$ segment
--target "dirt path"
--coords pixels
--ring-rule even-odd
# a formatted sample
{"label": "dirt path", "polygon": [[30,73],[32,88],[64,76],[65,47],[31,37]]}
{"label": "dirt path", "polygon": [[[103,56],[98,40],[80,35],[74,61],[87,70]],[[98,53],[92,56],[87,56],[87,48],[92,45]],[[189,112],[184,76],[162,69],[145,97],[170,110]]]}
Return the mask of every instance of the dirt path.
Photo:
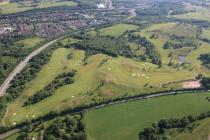
{"label": "dirt path", "polygon": [[40,140],[44,140],[44,130],[41,130],[40,139]]}
{"label": "dirt path", "polygon": [[3,118],[2,119],[2,125],[5,126],[5,120],[7,116],[9,111],[7,107],[6,110],[6,111]]}
{"label": "dirt path", "polygon": [[18,132],[19,131],[21,130],[19,129],[14,129],[12,130],[0,135],[0,140],[2,140]]}

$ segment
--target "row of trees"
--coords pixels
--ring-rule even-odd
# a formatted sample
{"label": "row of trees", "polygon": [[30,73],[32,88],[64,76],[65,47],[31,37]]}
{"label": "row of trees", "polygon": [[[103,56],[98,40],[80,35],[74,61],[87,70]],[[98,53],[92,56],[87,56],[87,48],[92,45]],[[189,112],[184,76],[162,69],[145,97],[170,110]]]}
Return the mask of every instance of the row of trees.
{"label": "row of trees", "polygon": [[189,116],[181,118],[162,119],[158,122],[157,123],[153,123],[151,127],[145,128],[144,129],[144,130],[139,133],[139,140],[166,140],[168,139],[167,135],[169,134],[165,132],[169,131],[171,129],[179,130],[183,130],[188,129],[190,132],[195,127],[195,123],[194,125],[193,123],[199,120],[206,119],[204,118],[210,117],[210,112],[206,112],[208,113],[202,113],[196,116]]}
{"label": "row of trees", "polygon": [[202,54],[200,55],[200,59],[203,63],[204,64],[210,64],[210,53],[206,53],[208,54]]}
{"label": "row of trees", "polygon": [[59,75],[48,85],[43,89],[37,92],[37,93],[30,97],[28,99],[24,104],[24,106],[25,106],[29,105],[34,104],[41,101],[42,100],[52,95],[57,88],[58,90],[58,88],[63,86],[66,85],[74,83],[74,81],[73,77],[75,76],[76,72],[76,70],[72,70],[71,72],[65,73]]}

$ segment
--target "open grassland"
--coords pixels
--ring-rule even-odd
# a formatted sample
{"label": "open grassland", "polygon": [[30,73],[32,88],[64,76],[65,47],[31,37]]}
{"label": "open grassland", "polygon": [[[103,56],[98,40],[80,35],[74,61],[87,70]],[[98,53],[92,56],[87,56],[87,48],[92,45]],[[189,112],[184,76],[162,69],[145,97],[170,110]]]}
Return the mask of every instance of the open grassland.
{"label": "open grassland", "polygon": [[38,37],[31,37],[33,38],[28,38],[21,40],[16,43],[21,44],[25,45],[24,46],[24,48],[33,48],[34,47],[43,41],[45,39]]}
{"label": "open grassland", "polygon": [[209,123],[210,125],[210,119],[208,118],[201,121],[198,121],[198,125],[199,124],[191,133],[189,132],[185,132],[181,133],[176,136],[173,136],[175,137],[170,139],[174,140],[194,140],[192,139],[199,140],[208,140],[210,136],[210,128]]}
{"label": "open grassland", "polygon": [[202,32],[200,36],[201,38],[205,38],[210,40],[210,28],[206,29],[203,29]]}
{"label": "open grassland", "polygon": [[42,1],[38,3],[34,3],[31,1],[25,1],[18,3],[13,2],[15,3],[4,3],[0,4],[0,14],[10,14],[24,11],[29,10],[31,10],[37,8],[45,8],[49,7],[64,6],[75,6],[78,4],[72,1],[59,1],[61,2],[54,0],[52,1],[48,0],[46,1]]}
{"label": "open grassland", "polygon": [[[190,63],[196,69],[203,69],[203,66],[201,65],[201,61],[199,60],[200,54],[204,54],[205,52],[206,51],[210,49],[210,45],[207,43],[201,41],[196,38],[197,30],[195,27],[187,24],[180,24],[172,22],[173,23],[166,23],[153,25],[138,33],[140,34],[140,35],[145,37],[155,45],[156,47],[157,52],[160,54],[162,61],[164,64],[168,64],[170,60],[170,57],[168,57],[169,53],[172,52],[174,56],[175,62],[178,62],[178,56],[181,56],[187,52],[189,52],[189,47],[185,47],[180,49],[172,49],[174,50],[168,49],[163,49],[163,46],[165,42],[170,41],[174,41],[172,40],[171,40],[170,36],[175,35],[181,37],[183,36],[185,38],[192,38],[192,41],[197,42],[195,43],[201,44],[195,49],[190,51],[190,52],[186,57],[186,61]],[[203,35],[209,36],[208,33],[208,31],[204,31]],[[156,38],[151,38],[151,34],[152,36],[154,34],[158,37]]]}
{"label": "open grassland", "polygon": [[139,27],[138,26],[130,24],[117,24],[109,27],[103,28],[99,30],[100,35],[105,36],[110,35],[108,36],[118,37],[127,31],[135,30]]}
{"label": "open grassland", "polygon": [[156,122],[163,118],[181,117],[188,115],[195,115],[200,113],[209,111],[210,108],[210,104],[206,98],[210,93],[200,93],[198,94],[190,94],[170,96],[161,97],[157,98],[138,101],[134,101],[120,104],[106,107],[100,109],[87,112],[85,119],[87,132],[90,139],[93,140],[108,140],[106,139],[115,140],[138,140],[138,133],[146,127],[150,126],[154,122]]}
{"label": "open grassland", "polygon": [[[21,96],[17,98],[14,102],[10,103],[7,108],[8,112],[2,121],[2,124],[10,125],[45,114],[52,110],[57,111],[61,111],[70,107],[73,107],[88,103],[93,100],[96,101],[113,98],[125,95],[130,95],[168,90],[172,88],[182,88],[182,83],[173,84],[169,84],[170,82],[175,81],[190,79],[194,78],[198,74],[204,71],[191,71],[171,68],[166,66],[159,68],[157,66],[150,63],[138,62],[128,58],[120,57],[116,58],[108,57],[105,55],[100,54],[94,55],[88,58],[88,64],[83,66],[84,51],[61,48],[54,51],[49,63],[44,66],[35,79],[28,83]],[[38,103],[27,107],[23,107],[23,103],[30,97],[50,83],[58,75],[64,72],[70,71],[72,69],[76,69],[77,73],[75,79],[75,83],[58,88],[53,95]],[[69,53],[73,54],[73,58],[68,61],[67,57]],[[102,82],[105,85],[97,89],[97,88]],[[108,58],[108,61],[102,64],[103,60]],[[205,73],[210,75],[208,71]],[[163,88],[162,84],[166,84]]]}
{"label": "open grassland", "polygon": [[0,5],[0,13],[3,14],[8,14],[20,12],[28,10],[31,10],[33,8],[31,7],[23,6],[17,3],[7,3]]}
{"label": "open grassland", "polygon": [[166,36],[171,36],[173,35],[181,37],[194,38],[196,37],[197,31],[196,27],[192,26],[192,25],[180,23],[174,22],[167,22],[169,23],[165,23],[157,24],[153,25],[145,29],[145,32],[150,32],[159,33]]}
{"label": "open grassland", "polygon": [[70,37],[63,39],[62,38],[61,42],[64,46],[65,45],[76,43],[78,40],[79,42],[79,40],[72,38],[68,38]]}
{"label": "open grassland", "polygon": [[42,2],[39,4],[38,3],[38,8],[45,8],[49,7],[64,6],[75,6],[78,4],[72,1],[44,1]]}
{"label": "open grassland", "polygon": [[188,4],[186,4],[186,8],[189,12],[188,13],[172,16],[174,17],[182,19],[194,19],[205,20],[210,21],[210,10],[207,8],[199,6]]}

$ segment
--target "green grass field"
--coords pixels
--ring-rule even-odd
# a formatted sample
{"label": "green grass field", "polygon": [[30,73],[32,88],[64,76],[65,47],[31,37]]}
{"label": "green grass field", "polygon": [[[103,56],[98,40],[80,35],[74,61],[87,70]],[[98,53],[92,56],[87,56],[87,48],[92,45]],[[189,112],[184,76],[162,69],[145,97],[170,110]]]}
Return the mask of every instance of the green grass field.
{"label": "green grass field", "polygon": [[79,40],[72,38],[64,38],[66,39],[62,39],[61,42],[64,46],[65,45],[76,43],[78,40],[79,42]]}
{"label": "green grass field", "polygon": [[[163,49],[164,42],[171,41],[170,36],[175,35],[181,37],[191,38],[195,38],[196,36],[196,28],[192,26],[188,25],[184,25],[172,22],[171,23],[167,23],[157,24],[151,26],[138,33],[139,34],[145,37],[150,41],[156,46],[156,51],[160,54],[163,64],[168,64],[170,60],[170,56],[169,58],[168,56],[171,51],[170,49]],[[175,60],[177,63],[178,59],[178,55],[181,53],[183,53],[183,50],[179,50],[179,49],[173,51],[176,56]],[[159,37],[156,38],[150,38],[153,34],[154,34]]]}
{"label": "green grass field", "polygon": [[108,36],[118,37],[127,31],[134,30],[135,30],[139,27],[138,26],[130,24],[117,24],[112,26],[104,28],[103,28],[99,30],[100,35],[105,36],[110,35]]}
{"label": "green grass field", "polygon": [[[109,57],[108,61],[99,68],[99,63],[108,56],[99,54],[89,57],[87,65],[83,65],[84,51],[61,48],[54,51],[51,59],[48,64],[46,64],[38,74],[36,78],[29,82],[24,90],[22,95],[13,102],[8,105],[8,112],[2,121],[2,124],[11,125],[15,122],[16,123],[32,118],[32,116],[37,117],[46,113],[52,110],[59,111],[82,104],[86,104],[92,100],[100,100],[113,98],[129,94],[130,95],[168,90],[172,88],[181,88],[183,83],[173,84],[169,84],[164,87],[160,85],[170,83],[168,82],[195,78],[195,74],[206,72],[207,75],[210,75],[210,72],[205,69],[200,69],[191,71],[183,69],[176,69],[165,66],[161,68],[150,63],[139,62],[123,57],[113,58]],[[33,95],[38,91],[42,89],[47,85],[58,75],[66,71],[70,71],[72,69],[78,70],[74,84],[64,86],[56,90],[52,96],[36,104],[26,107],[22,106],[29,96]],[[106,84],[92,94],[88,94],[88,92],[93,92],[102,81]],[[69,60],[68,61],[67,56],[69,53],[73,53],[73,59]],[[144,85],[148,84],[148,86]]]}
{"label": "green grass field", "polygon": [[146,29],[145,28],[145,32],[156,32],[166,36],[170,36],[173,35],[181,37],[194,38],[196,37],[197,31],[196,27],[192,26],[193,25],[179,23],[173,22],[167,22],[169,23],[165,23],[157,24],[153,25]]}
{"label": "green grass field", "polygon": [[24,48],[33,48],[34,47],[43,41],[44,41],[44,39],[39,37],[31,37],[33,38],[28,38],[21,40],[16,43],[21,44],[25,45],[24,46]]}
{"label": "green grass field", "polygon": [[191,10],[195,11],[194,12],[190,12],[183,14],[172,16],[174,17],[182,19],[194,19],[205,20],[210,21],[210,10],[207,8],[199,6],[193,5],[188,3],[187,5],[186,3],[186,9],[190,11]]}
{"label": "green grass field", "polygon": [[210,29],[208,27],[207,29],[203,29],[202,32],[200,36],[201,38],[205,38],[210,40]]}
{"label": "green grass field", "polygon": [[138,101],[134,101],[110,106],[103,108],[87,112],[85,119],[87,132],[90,140],[108,140],[106,139],[115,140],[137,140],[138,134],[142,129],[149,126],[154,122],[156,122],[163,118],[180,117],[188,115],[195,115],[200,113],[209,111],[210,107],[210,103],[205,98],[210,95],[210,93],[201,93],[199,94],[188,94],[172,96],[168,96]]}
{"label": "green grass field", "polygon": [[20,3],[13,3],[5,2],[1,4],[0,5],[0,14],[10,14],[24,11],[29,10],[31,10],[35,8],[43,8],[59,6],[75,6],[78,4],[72,1],[63,1],[59,2],[55,0],[49,1],[51,0],[44,1],[44,0],[42,1],[37,4],[32,3],[32,1],[24,1]]}

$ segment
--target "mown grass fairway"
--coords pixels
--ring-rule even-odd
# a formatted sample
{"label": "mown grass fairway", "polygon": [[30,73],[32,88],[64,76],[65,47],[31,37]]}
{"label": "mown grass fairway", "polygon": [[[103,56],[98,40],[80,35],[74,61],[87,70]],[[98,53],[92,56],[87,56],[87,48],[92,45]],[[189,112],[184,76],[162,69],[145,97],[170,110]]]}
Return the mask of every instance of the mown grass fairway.
{"label": "mown grass fairway", "polygon": [[108,36],[118,37],[127,31],[134,30],[135,30],[139,27],[138,26],[130,24],[117,24],[112,26],[104,28],[103,28],[99,30],[100,34],[100,35],[105,36],[110,35]]}
{"label": "mown grass fairway", "polygon": [[200,93],[198,94],[189,94],[170,96],[161,97],[157,98],[138,101],[134,101],[120,104],[106,107],[104,108],[87,112],[85,120],[87,132],[90,140],[108,140],[106,139],[115,140],[138,140],[138,133],[144,128],[151,125],[154,122],[156,122],[163,118],[180,117],[192,114],[195,115],[200,113],[209,111],[210,107],[210,103],[205,98],[210,95],[210,93]]}

